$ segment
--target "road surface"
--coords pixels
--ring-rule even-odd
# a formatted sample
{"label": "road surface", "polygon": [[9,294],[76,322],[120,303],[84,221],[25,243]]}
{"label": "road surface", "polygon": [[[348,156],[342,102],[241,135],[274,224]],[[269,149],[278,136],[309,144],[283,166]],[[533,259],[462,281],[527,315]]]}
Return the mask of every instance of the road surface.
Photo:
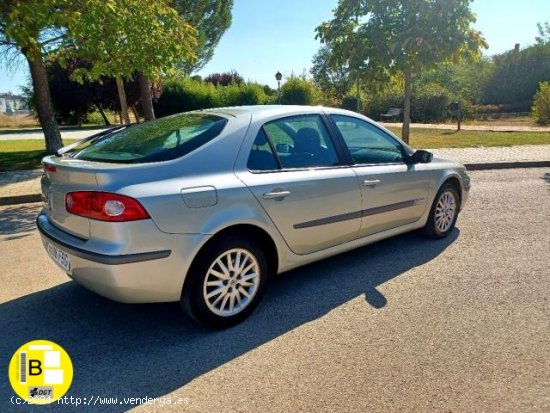
{"label": "road surface", "polygon": [[[5,207],[0,210],[0,254],[3,266],[0,277],[0,370],[5,378],[8,360],[16,349],[29,340],[44,338],[61,344],[73,359],[75,376],[68,395],[104,403],[108,397],[117,405],[73,406],[39,406],[31,411],[123,412],[133,407],[122,397],[159,398],[154,404],[138,406],[137,411],[247,412],[334,411],[365,412],[550,412],[550,188],[549,169],[538,169],[473,172],[471,198],[450,239],[429,242],[416,234],[406,234],[278,276],[255,315],[240,325],[227,331],[212,331],[197,327],[181,317],[177,304],[123,305],[99,297],[70,282],[46,256],[33,225],[38,205]],[[10,404],[11,389],[4,379],[0,384],[0,412],[27,411]],[[160,406],[179,399],[183,406]]]}

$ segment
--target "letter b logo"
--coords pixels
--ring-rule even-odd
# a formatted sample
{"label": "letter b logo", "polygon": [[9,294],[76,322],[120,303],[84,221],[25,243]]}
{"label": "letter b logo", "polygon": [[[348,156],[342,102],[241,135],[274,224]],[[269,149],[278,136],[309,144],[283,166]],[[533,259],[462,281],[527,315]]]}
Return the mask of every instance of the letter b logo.
{"label": "letter b logo", "polygon": [[29,374],[30,376],[34,376],[42,374],[42,370],[41,366],[42,364],[40,360],[29,360]]}

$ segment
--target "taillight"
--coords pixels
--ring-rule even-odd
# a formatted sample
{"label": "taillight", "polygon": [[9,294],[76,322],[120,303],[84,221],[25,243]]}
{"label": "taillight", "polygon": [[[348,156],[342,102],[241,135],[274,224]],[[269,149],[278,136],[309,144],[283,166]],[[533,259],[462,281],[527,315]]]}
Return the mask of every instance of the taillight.
{"label": "taillight", "polygon": [[122,222],[140,220],[149,218],[148,213],[138,201],[132,198],[113,193],[88,191],[68,192],[65,198],[65,206],[67,211],[73,214],[88,218],[102,221],[117,222]]}
{"label": "taillight", "polygon": [[48,172],[55,173],[56,171],[56,166],[47,163],[43,163],[43,168],[44,172]]}

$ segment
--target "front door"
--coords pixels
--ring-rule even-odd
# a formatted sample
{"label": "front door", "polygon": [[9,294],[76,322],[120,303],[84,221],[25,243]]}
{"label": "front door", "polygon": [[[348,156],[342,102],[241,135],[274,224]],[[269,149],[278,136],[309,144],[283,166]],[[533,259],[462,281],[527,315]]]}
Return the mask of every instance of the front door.
{"label": "front door", "polygon": [[353,160],[354,165],[353,169],[357,175],[362,195],[362,219],[360,235],[365,236],[415,222],[422,216],[426,208],[430,185],[431,172],[426,164],[420,164],[412,165],[405,163],[403,148],[399,142],[384,131],[365,121],[352,117],[340,115],[330,115],[343,138]]}

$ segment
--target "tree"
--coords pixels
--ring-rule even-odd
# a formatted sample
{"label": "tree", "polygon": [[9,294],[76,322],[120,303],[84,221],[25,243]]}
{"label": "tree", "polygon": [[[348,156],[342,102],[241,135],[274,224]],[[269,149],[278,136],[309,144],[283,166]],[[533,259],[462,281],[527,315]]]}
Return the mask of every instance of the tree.
{"label": "tree", "polygon": [[337,98],[342,99],[350,89],[351,84],[350,79],[349,68],[346,63],[337,65],[334,65],[330,47],[323,45],[314,56],[312,62],[312,67],[310,72],[317,87],[322,90],[324,94],[335,95]]}
{"label": "tree", "polygon": [[212,58],[215,48],[226,30],[230,27],[232,20],[232,16],[231,12],[233,5],[233,0],[173,0],[172,5],[177,11],[184,21],[194,27],[198,33],[197,40],[198,44],[196,56],[195,60],[182,59],[179,65],[180,69],[187,75],[199,70]]}
{"label": "tree", "polygon": [[537,91],[539,82],[550,80],[550,42],[536,42],[538,43],[522,50],[513,50],[493,57],[494,68],[484,87],[484,103],[491,104],[509,104],[514,106],[515,110],[528,111],[531,106],[534,96]]}
{"label": "tree", "polygon": [[244,82],[243,78],[237,71],[233,70],[229,72],[219,73],[214,73],[207,76],[203,81],[214,84],[216,86],[220,85],[223,86],[227,86],[233,83],[239,85],[240,85]]}
{"label": "tree", "polygon": [[116,81],[124,122],[129,124],[123,78],[129,78],[134,72],[138,73],[143,108],[148,119],[153,117],[150,88],[150,80],[156,81],[164,74],[174,69],[176,63],[184,59],[195,60],[196,30],[185,22],[171,6],[169,0],[148,1],[144,0],[110,0],[106,2],[98,0],[88,0],[79,6],[82,12],[80,19],[69,26],[74,39],[73,47],[68,55],[81,57],[92,63],[89,69],[83,68],[74,72],[74,78],[81,82],[85,77],[93,81],[103,76],[114,77]]}
{"label": "tree", "polygon": [[537,23],[537,27],[539,34],[535,39],[538,45],[542,45],[542,46],[550,44],[550,24],[549,22],[545,22],[543,23]]}
{"label": "tree", "polygon": [[[404,77],[404,118],[402,134],[403,141],[408,142],[411,107],[412,85],[413,77],[425,69],[434,67],[438,63],[448,61],[456,61],[463,55],[478,56],[480,47],[487,47],[480,33],[469,27],[476,19],[469,7],[471,0],[371,0],[367,1],[347,0],[340,0],[334,14],[334,19],[323,23],[316,29],[318,37],[339,53],[353,58],[359,65],[368,64],[380,70],[401,71]],[[357,45],[361,40],[363,47],[354,49],[355,56],[347,50],[346,39]]]}
{"label": "tree", "polygon": [[45,136],[46,146],[46,152],[51,155],[63,146],[58,126],[55,120],[44,62],[51,53],[57,49],[67,37],[66,27],[77,20],[80,15],[77,4],[69,0],[36,0],[18,1],[8,0],[0,3],[0,46],[17,50],[24,56],[29,66],[34,91],[37,114]]}
{"label": "tree", "polygon": [[425,70],[416,78],[413,86],[415,90],[419,87],[432,83],[441,85],[447,89],[454,95],[454,99],[462,98],[473,104],[480,104],[483,102],[485,86],[488,80],[492,75],[494,68],[494,64],[490,58],[484,58],[476,60],[464,59],[457,63],[442,63],[432,70]]}
{"label": "tree", "polygon": [[59,129],[55,121],[44,62],[49,55],[55,54],[60,62],[75,57],[83,57],[93,65],[89,69],[81,68],[72,75],[81,82],[86,75],[89,79],[97,79],[105,75],[115,77],[121,98],[121,106],[128,122],[122,79],[138,71],[142,73],[149,79],[156,79],[173,68],[174,64],[182,59],[192,60],[194,56],[195,38],[196,32],[191,26],[182,21],[176,11],[169,6],[168,0],[151,1],[143,0],[83,0],[79,2],[68,0],[33,0],[21,1],[10,0],[0,3],[0,46],[15,48],[25,56],[29,64],[36,100],[37,111],[46,139],[46,151],[54,154],[62,145]]}
{"label": "tree", "polygon": [[[46,65],[46,71],[52,97],[52,102],[56,119],[61,124],[68,124],[72,125],[80,123],[86,120],[88,114],[95,110],[99,111],[106,125],[110,124],[104,112],[105,108],[114,111],[119,111],[119,103],[115,78],[102,77],[96,81],[87,81],[79,83],[71,79],[71,74],[76,70],[83,67],[90,68],[90,64],[82,60],[76,59],[71,59],[64,62],[63,66],[56,60],[49,61]],[[128,106],[135,112],[140,104],[140,91],[136,73],[126,82],[125,89],[127,93]]]}

